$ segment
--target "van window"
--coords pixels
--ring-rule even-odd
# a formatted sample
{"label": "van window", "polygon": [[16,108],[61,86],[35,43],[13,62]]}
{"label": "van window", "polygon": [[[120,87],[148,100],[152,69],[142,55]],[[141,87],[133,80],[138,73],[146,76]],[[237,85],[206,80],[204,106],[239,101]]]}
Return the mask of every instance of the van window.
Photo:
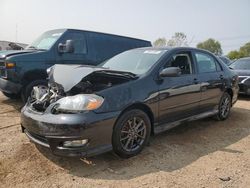
{"label": "van window", "polygon": [[67,36],[66,40],[73,40],[74,50],[74,54],[85,54],[87,53],[87,49],[86,40],[84,33],[80,33],[76,32],[74,33],[69,33]]}
{"label": "van window", "polygon": [[195,55],[196,59],[199,72],[199,73],[203,73],[216,72],[217,70],[216,66],[216,62],[214,58],[207,54],[199,52],[195,52]]}

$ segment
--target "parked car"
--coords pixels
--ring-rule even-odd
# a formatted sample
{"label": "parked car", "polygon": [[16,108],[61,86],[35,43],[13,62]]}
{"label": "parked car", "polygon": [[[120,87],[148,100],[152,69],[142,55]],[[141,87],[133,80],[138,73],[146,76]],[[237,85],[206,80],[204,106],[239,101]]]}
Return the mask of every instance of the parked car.
{"label": "parked car", "polygon": [[242,58],[237,60],[230,65],[230,69],[231,67],[239,76],[239,89],[240,87],[239,93],[242,94],[250,95],[250,57],[245,57],[247,58]]}
{"label": "parked car", "polygon": [[218,56],[220,60],[228,66],[233,62],[228,58],[225,56]]}
{"label": "parked car", "polygon": [[151,43],[148,41],[115,35],[96,32],[68,29],[57,29],[55,30],[47,31],[27,47],[26,50],[18,51],[0,51],[0,89],[3,93],[5,95],[10,98],[18,98],[21,94],[24,101],[26,101],[34,86],[46,87],[47,83],[46,79],[47,77],[46,69],[55,64],[76,64],[97,65],[105,60],[106,60],[121,52],[134,48],[151,46]]}
{"label": "parked car", "polygon": [[186,48],[143,48],[126,51],[110,59],[97,67],[78,65],[56,65],[49,69],[49,90],[44,90],[34,87],[36,98],[31,98],[22,110],[21,121],[22,130],[31,141],[51,149],[54,154],[66,156],[90,156],[113,150],[121,157],[130,157],[138,154],[149,141],[151,134],[156,134],[174,127],[185,122],[211,116],[216,116],[218,120],[224,120],[228,118],[231,107],[237,100],[238,92],[238,76],[212,54],[203,50],[184,47]]}

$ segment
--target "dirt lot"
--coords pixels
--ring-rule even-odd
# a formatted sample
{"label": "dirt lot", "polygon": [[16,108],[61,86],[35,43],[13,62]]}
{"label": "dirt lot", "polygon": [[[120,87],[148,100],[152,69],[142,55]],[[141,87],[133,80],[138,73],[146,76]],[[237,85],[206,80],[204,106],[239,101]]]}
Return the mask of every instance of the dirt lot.
{"label": "dirt lot", "polygon": [[88,159],[70,158],[64,158],[51,155],[48,151],[31,144],[24,134],[20,132],[20,102],[7,99],[0,93],[0,187],[100,187],[245,187],[250,187],[250,97],[241,97],[232,110],[230,118],[223,122],[218,122],[210,118],[186,124],[157,136],[152,138],[150,146],[146,148],[140,155],[126,160],[118,158],[112,152]]}

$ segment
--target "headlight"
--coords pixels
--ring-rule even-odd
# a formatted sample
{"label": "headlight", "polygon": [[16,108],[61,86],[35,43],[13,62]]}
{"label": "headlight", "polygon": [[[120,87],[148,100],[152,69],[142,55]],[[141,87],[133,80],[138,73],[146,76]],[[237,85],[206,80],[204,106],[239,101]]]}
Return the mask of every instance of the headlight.
{"label": "headlight", "polygon": [[73,113],[85,111],[94,110],[100,107],[102,104],[104,100],[103,98],[94,94],[77,94],[79,95],[65,97],[57,101],[57,104],[56,108],[58,111],[69,112],[73,112]]}

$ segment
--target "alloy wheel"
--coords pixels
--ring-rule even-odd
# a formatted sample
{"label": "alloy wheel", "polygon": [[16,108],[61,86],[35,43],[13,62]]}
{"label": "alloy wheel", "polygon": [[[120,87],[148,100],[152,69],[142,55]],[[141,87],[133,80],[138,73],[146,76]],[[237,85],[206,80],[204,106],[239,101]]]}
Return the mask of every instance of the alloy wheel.
{"label": "alloy wheel", "polygon": [[229,98],[227,97],[225,97],[222,101],[220,109],[221,116],[224,118],[226,118],[228,115],[230,111],[230,107],[231,103]]}
{"label": "alloy wheel", "polygon": [[125,122],[121,130],[120,142],[123,149],[128,152],[134,151],[140,148],[141,146],[144,142],[146,135],[146,125],[143,119],[139,117],[133,117]]}

